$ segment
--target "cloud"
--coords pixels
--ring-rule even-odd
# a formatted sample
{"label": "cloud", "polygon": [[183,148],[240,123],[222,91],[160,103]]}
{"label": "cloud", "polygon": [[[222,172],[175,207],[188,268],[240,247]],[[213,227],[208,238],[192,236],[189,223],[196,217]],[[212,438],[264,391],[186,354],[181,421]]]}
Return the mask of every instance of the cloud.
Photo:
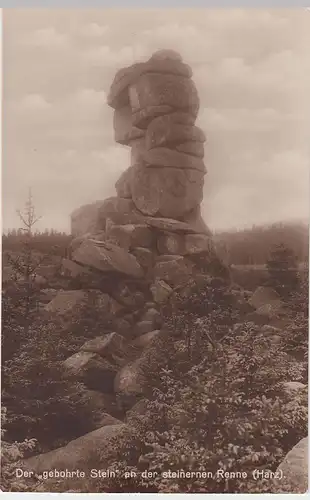
{"label": "cloud", "polygon": [[[199,93],[201,106],[197,123],[206,133],[205,160],[208,171],[206,178],[204,206],[206,221],[213,227],[240,226],[273,218],[294,217],[307,211],[308,193],[306,178],[309,153],[308,142],[310,119],[310,67],[309,52],[310,32],[301,10],[228,9],[128,10],[122,18],[112,9],[71,11],[58,9],[24,15],[11,12],[6,17],[5,35],[4,114],[5,137],[4,180],[5,202],[18,205],[23,185],[27,186],[31,180],[43,203],[40,210],[54,226],[62,226],[72,210],[82,204],[115,194],[114,184],[119,176],[130,164],[129,149],[115,144],[113,134],[113,110],[106,105],[106,95],[118,69],[149,57],[153,51],[162,48],[171,48],[179,51],[184,59],[193,69],[193,77]],[[54,209],[56,191],[58,207]]]}
{"label": "cloud", "polygon": [[52,49],[56,48],[61,49],[67,44],[69,39],[67,35],[59,32],[53,27],[48,27],[39,29],[35,31],[23,41],[26,45],[39,48]]}
{"label": "cloud", "polygon": [[102,45],[84,52],[84,57],[90,64],[103,67],[108,66],[126,66],[131,64],[145,56],[146,52],[145,48],[141,45],[136,45],[132,46],[128,45],[114,50],[108,45]]}
{"label": "cloud", "polygon": [[109,33],[111,28],[107,25],[100,25],[94,22],[95,23],[90,23],[81,27],[80,33],[82,36],[89,37],[95,37],[93,38],[101,37]]}
{"label": "cloud", "polygon": [[28,94],[22,97],[16,101],[9,101],[8,103],[9,109],[11,106],[11,112],[16,112],[19,114],[23,113],[24,114],[33,116],[33,113],[41,113],[51,109],[51,103],[47,101],[47,100],[42,94]]}

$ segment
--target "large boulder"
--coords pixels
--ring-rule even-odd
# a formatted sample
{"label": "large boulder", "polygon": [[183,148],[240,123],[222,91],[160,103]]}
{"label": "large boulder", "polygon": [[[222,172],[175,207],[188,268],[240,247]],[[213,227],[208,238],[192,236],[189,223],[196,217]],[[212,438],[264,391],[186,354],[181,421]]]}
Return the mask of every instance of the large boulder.
{"label": "large boulder", "polygon": [[117,246],[108,242],[102,242],[95,240],[86,240],[81,245],[73,254],[73,260],[83,265],[86,265],[94,269],[105,272],[110,271],[117,271],[124,274],[138,278],[145,276],[143,270],[134,256]]}
{"label": "large boulder", "polygon": [[154,253],[150,249],[142,247],[135,247],[131,252],[136,258],[139,263],[146,273],[153,267],[154,259]]}
{"label": "large boulder", "polygon": [[190,224],[174,219],[170,218],[150,217],[145,217],[145,223],[149,226],[164,232],[187,233],[195,233],[195,229],[192,228]]}
{"label": "large boulder", "polygon": [[[136,110],[132,115],[132,123],[142,129],[146,129],[153,120],[154,118],[171,113],[175,113],[175,109],[171,106],[167,105],[161,105],[155,106],[147,106],[140,110]],[[197,117],[193,117],[194,120]]]}
{"label": "large boulder", "polygon": [[[84,386],[81,394],[81,398],[80,403],[88,407],[93,417],[93,421],[96,422],[100,421],[101,415],[106,415],[108,414],[117,419],[121,419],[122,415],[119,409],[116,402],[114,392],[113,394],[105,393],[95,390],[88,389]],[[97,424],[96,428],[100,427]]]}
{"label": "large boulder", "polygon": [[172,218],[177,218],[182,216],[191,210],[202,201],[203,195],[204,173],[193,169],[167,168],[148,167],[137,165],[134,168],[134,174],[131,178],[131,190],[134,203],[137,209],[146,215],[157,215]]}
{"label": "large boulder", "polygon": [[114,287],[112,292],[113,296],[117,302],[128,308],[133,309],[138,309],[144,306],[146,299],[142,291],[138,290],[135,286],[130,286],[130,284],[122,283],[117,283]]}
{"label": "large boulder", "polygon": [[103,229],[100,226],[99,214],[101,208],[104,203],[103,201],[98,201],[93,203],[82,206],[75,210],[71,215],[71,234],[74,236],[81,236],[87,233],[91,233],[95,232],[99,229]]}
{"label": "large boulder", "polygon": [[160,334],[160,330],[154,330],[143,334],[138,337],[133,341],[133,345],[139,348],[144,348],[148,347],[153,340],[154,339]]}
{"label": "large boulder", "polygon": [[175,147],[175,144],[182,144],[183,142],[192,141],[204,142],[206,139],[205,135],[202,130],[195,126],[194,125],[195,118],[191,115],[187,113],[176,113],[171,114],[158,117],[151,122],[146,131],[145,142],[146,140],[146,149],[150,149],[161,146]]}
{"label": "large boulder", "polygon": [[68,259],[63,259],[61,267],[61,276],[67,279],[70,279],[74,281],[75,285],[78,283],[81,288],[96,289],[102,289],[102,276],[95,270],[90,269],[89,267],[78,264],[75,262]]}
{"label": "large boulder", "polygon": [[301,440],[286,456],[276,471],[281,475],[281,479],[276,482],[276,493],[284,492],[287,493],[304,493],[308,491],[308,438],[306,437]]}
{"label": "large boulder", "polygon": [[150,332],[153,331],[156,325],[156,321],[155,318],[151,318],[151,319],[144,320],[137,322],[137,324],[135,326],[135,332],[136,336],[140,336],[142,335]]}
{"label": "large boulder", "polygon": [[80,351],[93,353],[99,355],[104,358],[108,360],[113,364],[123,365],[125,359],[133,358],[137,354],[135,349],[131,349],[126,343],[125,338],[116,332],[113,332],[102,336],[98,336],[84,343],[80,350]]}
{"label": "large boulder", "polygon": [[[131,200],[131,195],[130,178],[132,171],[132,166],[131,166],[125,170],[121,175],[115,184],[115,188],[118,196],[120,198],[127,199]],[[132,201],[128,202],[132,204]],[[131,151],[132,153],[132,148]]]}
{"label": "large boulder", "polygon": [[200,172],[206,173],[206,168],[204,163],[202,159],[195,156],[180,152],[174,149],[170,149],[167,147],[155,147],[146,151],[143,156],[143,159],[147,167],[174,167],[180,169],[192,169],[197,170]]}
{"label": "large boulder", "polygon": [[137,419],[143,419],[147,412],[149,408],[149,403],[148,399],[144,398],[142,398],[137,401],[126,413],[126,422],[129,423],[135,423]]}
{"label": "large boulder", "polygon": [[145,224],[127,224],[123,225],[111,225],[106,234],[107,241],[109,241],[127,250],[131,249],[135,247],[151,247],[153,243],[153,236],[152,232],[149,227]]}
{"label": "large boulder", "polygon": [[144,365],[144,360],[143,356],[134,361],[127,364],[123,367],[120,370],[117,374],[114,381],[114,389],[115,393],[124,398],[128,400],[132,399],[133,400],[138,396],[142,395],[145,385],[145,379],[143,371]]}
{"label": "large boulder", "polygon": [[307,387],[306,385],[298,381],[287,381],[282,384],[282,387],[285,392],[290,395],[295,395],[300,391],[302,391],[306,389]]}
{"label": "large boulder", "polygon": [[118,109],[129,104],[128,87],[138,79],[140,75],[151,72],[155,72],[161,75],[166,73],[168,74],[177,75],[189,78],[192,76],[192,71],[190,67],[183,63],[181,59],[157,58],[152,56],[148,62],[136,63],[127,68],[123,68],[116,73],[114,80],[111,86],[110,91],[107,97],[107,103],[113,108]]}
{"label": "large boulder", "polygon": [[129,88],[129,99],[133,112],[138,111],[148,106],[158,106],[167,105],[181,111],[187,111],[197,117],[199,106],[199,99],[196,87],[191,79],[184,77],[170,74],[148,73],[139,77]]}
{"label": "large boulder", "polygon": [[203,158],[204,156],[204,144],[201,142],[193,141],[189,141],[181,144],[177,144],[175,147],[176,150],[191,155],[195,156],[199,158]]}
{"label": "large boulder", "polygon": [[71,314],[89,305],[99,311],[103,314],[111,317],[118,313],[123,308],[111,296],[98,290],[69,290],[65,291],[64,290],[58,292],[56,296],[45,306],[45,310],[51,313],[56,313],[59,315]]}
{"label": "large boulder", "polygon": [[146,147],[145,138],[140,138],[131,141],[129,147],[130,145],[131,151],[131,166],[135,166],[134,165],[142,162],[144,158]]}
{"label": "large boulder", "polygon": [[255,291],[249,301],[252,306],[256,309],[258,309],[266,304],[273,302],[271,301],[279,300],[279,296],[276,291],[272,288],[271,287],[259,286]]}
{"label": "large boulder", "polygon": [[[62,471],[76,471],[78,470],[86,472],[87,477],[89,472],[92,468],[103,469],[108,469],[111,463],[116,459],[119,449],[116,443],[118,439],[131,439],[132,431],[126,424],[119,425],[107,425],[78,438],[68,443],[67,445],[49,452],[34,456],[23,461],[21,465],[22,470],[32,471],[38,475],[45,471],[51,471],[55,470]],[[94,459],[96,464],[94,466]]]}
{"label": "large boulder", "polygon": [[116,109],[114,113],[114,118],[113,122],[115,137],[115,141],[123,145],[129,145],[130,141],[137,139],[144,136],[145,132],[142,130],[132,125],[132,112],[129,105],[121,108]]}
{"label": "large boulder", "polygon": [[269,318],[270,319],[275,319],[281,317],[281,316],[286,314],[283,305],[282,301],[278,299],[270,301],[270,302],[263,305],[256,309],[256,313],[259,314],[263,315]]}
{"label": "large boulder", "polygon": [[211,231],[205,223],[201,214],[201,209],[199,204],[195,208],[185,214],[182,218],[182,220],[186,223],[192,228],[192,232],[195,233],[205,234],[211,236],[212,236],[212,232]]}
{"label": "large boulder", "polygon": [[170,233],[166,232],[158,237],[157,243],[157,247],[160,254],[168,254],[191,255],[206,252],[213,251],[213,239],[205,234],[190,234],[182,235],[175,233]]}
{"label": "large boulder", "polygon": [[97,354],[90,352],[85,352],[81,351],[68,358],[63,362],[64,372],[64,377],[71,378],[83,382],[87,387],[91,389],[109,393],[113,392],[113,384],[117,369],[116,365],[109,362]]}
{"label": "large boulder", "polygon": [[176,233],[170,233],[166,233],[160,234],[157,240],[157,247],[159,254],[174,254],[184,255],[184,235]]}
{"label": "large boulder", "polygon": [[88,296],[87,292],[82,290],[69,290],[67,291],[59,291],[55,297],[45,306],[45,310],[52,313],[57,313],[58,315],[62,315],[67,313],[71,313],[75,309],[83,306],[87,304]]}
{"label": "large boulder", "polygon": [[162,256],[168,260],[163,260],[157,261],[154,267],[154,277],[160,280],[163,280],[169,284],[173,286],[180,285],[187,282],[188,280],[193,274],[194,267],[192,263],[181,256],[177,255]]}
{"label": "large boulder", "polygon": [[102,204],[100,208],[99,214],[100,224],[106,230],[108,220],[112,221],[115,224],[135,224],[140,223],[143,218],[142,214],[137,211],[135,206],[132,200],[127,198],[115,197],[110,197],[105,200]]}
{"label": "large boulder", "polygon": [[187,234],[184,239],[184,254],[187,255],[195,254],[203,252],[213,252],[214,248],[213,239],[209,236],[205,234]]}

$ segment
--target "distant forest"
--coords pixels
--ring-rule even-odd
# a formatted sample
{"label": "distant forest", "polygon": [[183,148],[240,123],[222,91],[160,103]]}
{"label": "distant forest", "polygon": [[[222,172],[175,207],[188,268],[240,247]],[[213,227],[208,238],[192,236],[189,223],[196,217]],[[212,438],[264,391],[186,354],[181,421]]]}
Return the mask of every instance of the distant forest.
{"label": "distant forest", "polygon": [[[308,262],[309,236],[308,225],[300,223],[277,223],[266,226],[254,226],[248,229],[226,231],[214,233],[214,239],[219,254],[227,264],[242,265],[261,265],[265,264],[273,247],[278,244],[282,244],[291,249],[299,262]],[[55,230],[46,230],[42,232],[37,231],[33,233],[32,247],[36,251],[44,254],[48,254],[52,251],[54,255],[65,257],[67,248],[73,237],[69,234]],[[13,229],[2,236],[2,251],[9,251],[18,252],[21,247],[24,234],[22,230],[17,230]]]}

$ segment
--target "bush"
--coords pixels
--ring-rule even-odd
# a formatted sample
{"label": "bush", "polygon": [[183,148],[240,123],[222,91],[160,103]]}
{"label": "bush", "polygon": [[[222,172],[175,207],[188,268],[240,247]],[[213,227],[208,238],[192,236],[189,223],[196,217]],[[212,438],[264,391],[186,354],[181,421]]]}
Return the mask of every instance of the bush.
{"label": "bush", "polygon": [[[148,408],[146,414],[132,418],[130,422],[136,431],[135,440],[127,454],[122,456],[115,467],[124,473],[130,469],[135,477],[124,482],[112,479],[98,485],[96,491],[145,491],[145,487],[152,491],[170,493],[258,493],[273,491],[274,485],[270,479],[253,480],[252,473],[253,469],[260,469],[274,471],[287,452],[307,433],[307,394],[302,392],[294,398],[282,391],[282,382],[292,380],[302,380],[305,373],[304,363],[297,363],[258,326],[251,323],[241,323],[230,326],[224,303],[230,302],[223,290],[221,307],[219,297],[211,305],[212,291],[208,286],[200,291],[200,305],[197,299],[198,291],[191,293],[187,300],[179,296],[179,303],[166,307],[166,333],[158,344],[152,359],[154,363],[149,362],[145,374],[149,381]],[[223,479],[219,470],[229,473],[243,472],[248,477]],[[157,475],[147,481],[140,475],[144,469]],[[192,338],[191,350],[188,349],[188,335]],[[194,477],[182,477],[180,470]],[[209,472],[208,478],[203,477],[203,472]],[[136,455],[138,449],[141,457],[137,460]],[[199,347],[194,355],[198,340]],[[196,477],[200,471],[202,477]]]}
{"label": "bush", "polygon": [[47,314],[32,314],[29,325],[25,329],[24,320],[15,295],[5,294],[3,304],[4,312],[2,330],[3,351],[2,374],[2,402],[7,408],[7,435],[10,440],[20,440],[35,437],[40,443],[42,451],[59,446],[70,440],[89,431],[92,415],[87,405],[82,402],[83,389],[79,384],[63,379],[62,361],[77,351],[86,340],[104,332],[104,328],[108,329],[108,321],[95,311],[91,304],[86,305],[68,318],[57,317]]}

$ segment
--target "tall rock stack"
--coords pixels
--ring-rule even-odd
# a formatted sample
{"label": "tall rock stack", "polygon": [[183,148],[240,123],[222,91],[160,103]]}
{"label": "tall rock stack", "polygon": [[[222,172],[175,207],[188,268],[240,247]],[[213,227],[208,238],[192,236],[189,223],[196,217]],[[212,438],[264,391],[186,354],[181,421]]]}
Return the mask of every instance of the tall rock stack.
{"label": "tall rock stack", "polygon": [[76,209],[71,218],[72,232],[76,237],[71,244],[68,259],[64,261],[64,272],[83,281],[87,288],[98,288],[126,308],[130,307],[141,312],[134,317],[142,320],[143,325],[133,330],[142,334],[148,333],[154,327],[143,322],[149,321],[145,304],[152,303],[151,308],[166,300],[175,287],[182,286],[197,275],[220,276],[226,275],[226,270],[217,257],[210,232],[203,220],[200,212],[206,168],[203,162],[205,134],[195,123],[199,108],[199,99],[196,87],[192,80],[192,70],[175,51],[168,50],[156,52],[147,62],[139,63],[118,71],[114,79],[107,99],[108,105],[114,108],[114,129],[116,142],[131,148],[131,164],[116,182],[116,196]]}
{"label": "tall rock stack", "polygon": [[[192,70],[174,50],[163,50],[155,53],[147,62],[138,63],[117,72],[111,87],[107,101],[114,110],[114,130],[116,142],[131,148],[131,164],[115,184],[117,196],[95,204],[78,209],[72,216],[72,227],[76,236],[86,232],[85,222],[89,229],[90,239],[84,241],[72,256],[75,262],[93,267],[103,271],[113,268],[128,275],[153,281],[163,280],[172,287],[186,281],[195,272],[211,272],[210,261],[214,263],[215,255],[211,235],[201,216],[200,205],[203,198],[203,187],[206,168],[203,160],[205,133],[194,124],[200,107],[198,93],[192,78]],[[96,260],[102,260],[100,265]]]}

